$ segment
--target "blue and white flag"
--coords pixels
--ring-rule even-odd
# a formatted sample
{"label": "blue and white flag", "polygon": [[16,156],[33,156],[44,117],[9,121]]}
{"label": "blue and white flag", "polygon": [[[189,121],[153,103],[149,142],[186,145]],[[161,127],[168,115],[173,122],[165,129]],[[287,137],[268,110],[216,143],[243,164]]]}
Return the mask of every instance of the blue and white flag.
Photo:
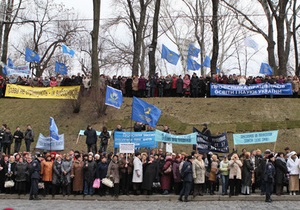
{"label": "blue and white flag", "polygon": [[273,73],[273,71],[270,65],[266,63],[261,63],[261,65],[259,73],[261,74],[268,75],[272,75]]}
{"label": "blue and white flag", "polygon": [[59,139],[58,129],[56,124],[53,118],[51,116],[50,119],[50,128],[49,126],[50,133],[50,137],[51,139],[56,140],[58,141]]}
{"label": "blue and white flag", "polygon": [[162,51],[161,58],[162,58],[166,60],[170,63],[174,65],[177,65],[178,61],[180,56],[176,53],[170,50],[164,45],[162,45]]}
{"label": "blue and white flag", "polygon": [[67,45],[62,44],[62,51],[64,54],[68,54],[69,55],[73,58],[75,54],[75,51],[66,46]]}
{"label": "blue and white flag", "polygon": [[111,87],[112,86],[107,86],[106,89],[106,95],[105,104],[116,108],[120,109],[121,106],[123,102],[123,96],[122,91]]}
{"label": "blue and white flag", "polygon": [[204,61],[203,62],[202,66],[209,68],[211,67],[211,60],[209,56],[206,56]]}
{"label": "blue and white flag", "polygon": [[39,54],[35,52],[28,48],[26,48],[25,53],[25,61],[30,62],[40,62],[40,58]]}
{"label": "blue and white flag", "polygon": [[190,44],[188,50],[188,57],[193,56],[194,57],[198,57],[199,53],[200,53],[200,49],[195,47],[194,44]]}
{"label": "blue and white flag", "polygon": [[11,58],[8,58],[7,61],[7,66],[10,68],[14,68],[14,64]]}
{"label": "blue and white flag", "polygon": [[201,69],[199,68],[202,66],[193,59],[189,57],[187,59],[187,70],[193,70],[193,71]]}
{"label": "blue and white flag", "polygon": [[248,37],[244,39],[244,42],[245,46],[249,47],[255,50],[256,51],[258,51],[258,44],[250,37]]}
{"label": "blue and white flag", "polygon": [[55,68],[55,72],[59,74],[66,75],[67,75],[68,69],[67,71],[67,66],[63,63],[59,63],[61,62],[56,61]]}
{"label": "blue and white flag", "polygon": [[146,124],[147,124],[152,127],[155,128],[157,123],[159,119],[161,114],[161,110],[155,106],[144,101],[135,97],[133,97],[132,108],[132,120]]}

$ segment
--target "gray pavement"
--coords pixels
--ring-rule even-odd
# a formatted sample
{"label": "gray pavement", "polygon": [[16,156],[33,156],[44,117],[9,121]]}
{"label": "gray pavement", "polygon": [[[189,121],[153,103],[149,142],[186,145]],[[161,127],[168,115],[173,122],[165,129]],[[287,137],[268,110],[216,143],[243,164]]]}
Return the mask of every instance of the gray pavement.
{"label": "gray pavement", "polygon": [[28,209],[33,210],[37,209],[48,210],[64,210],[71,209],[78,210],[82,209],[86,210],[105,209],[136,209],[143,210],[164,209],[162,210],[171,209],[194,209],[213,209],[211,210],[220,209],[224,210],[227,209],[233,210],[231,209],[273,209],[300,209],[300,201],[275,201],[272,203],[267,203],[260,201],[194,201],[186,203],[177,201],[109,201],[87,200],[75,201],[77,200],[48,200],[34,201],[15,199],[6,199],[0,201],[0,210],[9,207],[18,210]]}

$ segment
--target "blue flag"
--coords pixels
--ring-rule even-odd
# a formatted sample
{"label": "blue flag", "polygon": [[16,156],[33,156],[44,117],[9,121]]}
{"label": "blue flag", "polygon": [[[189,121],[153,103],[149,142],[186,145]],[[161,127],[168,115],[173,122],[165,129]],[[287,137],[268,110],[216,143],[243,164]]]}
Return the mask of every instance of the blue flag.
{"label": "blue flag", "polygon": [[266,63],[261,63],[261,65],[259,73],[266,75],[272,75],[273,73],[273,71],[270,65]]}
{"label": "blue flag", "polygon": [[188,57],[187,62],[187,70],[199,70],[201,66],[201,65],[194,60],[192,58]]}
{"label": "blue flag", "polygon": [[106,95],[105,104],[116,108],[120,109],[121,106],[123,102],[123,95],[121,90],[116,89],[109,86],[107,86],[106,89]]}
{"label": "blue flag", "polygon": [[188,58],[189,56],[198,57],[199,52],[200,54],[200,49],[195,47],[194,44],[190,44],[188,50]]}
{"label": "blue flag", "polygon": [[205,59],[206,60],[204,60],[202,65],[205,67],[210,68],[211,66],[211,60],[209,56],[206,56]]}
{"label": "blue flag", "polygon": [[162,52],[161,57],[166,60],[170,63],[174,65],[177,65],[178,61],[180,56],[176,53],[170,50],[164,45],[162,45]]}
{"label": "blue flag", "polygon": [[58,141],[59,139],[58,129],[54,120],[51,116],[50,118],[50,128],[49,126],[50,134],[50,138]]}
{"label": "blue flag", "polygon": [[10,68],[14,68],[14,64],[11,58],[8,58],[7,61],[7,66]]}
{"label": "blue flag", "polygon": [[59,63],[61,62],[56,61],[55,68],[55,72],[59,74],[66,75],[68,71],[67,68],[67,66],[63,63]]}
{"label": "blue flag", "polygon": [[28,48],[26,48],[25,55],[25,61],[30,62],[40,62],[40,56],[35,52]]}
{"label": "blue flag", "polygon": [[161,114],[161,110],[155,106],[144,101],[135,97],[133,97],[132,108],[132,120],[146,124],[147,124],[152,127],[155,128],[158,120],[159,120]]}
{"label": "blue flag", "polygon": [[73,58],[75,54],[75,51],[66,46],[67,45],[62,44],[62,51],[64,54],[68,54],[69,55]]}

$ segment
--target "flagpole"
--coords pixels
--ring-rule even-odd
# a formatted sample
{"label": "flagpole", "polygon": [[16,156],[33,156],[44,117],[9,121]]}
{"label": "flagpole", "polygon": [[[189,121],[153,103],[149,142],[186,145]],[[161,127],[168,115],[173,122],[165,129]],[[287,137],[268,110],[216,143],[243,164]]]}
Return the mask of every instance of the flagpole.
{"label": "flagpole", "polygon": [[[49,128],[50,140],[50,153],[52,152],[52,148],[51,145],[52,141],[51,134],[50,126]],[[51,119],[50,121],[50,125],[51,127]]]}

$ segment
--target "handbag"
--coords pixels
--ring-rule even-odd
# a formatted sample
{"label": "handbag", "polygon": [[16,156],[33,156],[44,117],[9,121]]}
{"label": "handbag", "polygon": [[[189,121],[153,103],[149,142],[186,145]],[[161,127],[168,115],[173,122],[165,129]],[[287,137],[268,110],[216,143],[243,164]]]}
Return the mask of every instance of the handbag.
{"label": "handbag", "polygon": [[100,179],[98,178],[96,178],[93,183],[93,188],[99,189],[100,187]]}
{"label": "handbag", "polygon": [[4,187],[6,188],[10,188],[14,187],[15,184],[13,180],[7,180],[9,181],[5,181]]}
{"label": "handbag", "polygon": [[160,182],[153,182],[153,183],[152,187],[156,189],[159,189],[161,186]]}
{"label": "handbag", "polygon": [[101,180],[102,184],[103,184],[108,187],[110,188],[114,187],[114,184],[109,178],[105,178]]}
{"label": "handbag", "polygon": [[38,185],[38,189],[44,189],[45,187],[44,186],[44,182],[39,182]]}

